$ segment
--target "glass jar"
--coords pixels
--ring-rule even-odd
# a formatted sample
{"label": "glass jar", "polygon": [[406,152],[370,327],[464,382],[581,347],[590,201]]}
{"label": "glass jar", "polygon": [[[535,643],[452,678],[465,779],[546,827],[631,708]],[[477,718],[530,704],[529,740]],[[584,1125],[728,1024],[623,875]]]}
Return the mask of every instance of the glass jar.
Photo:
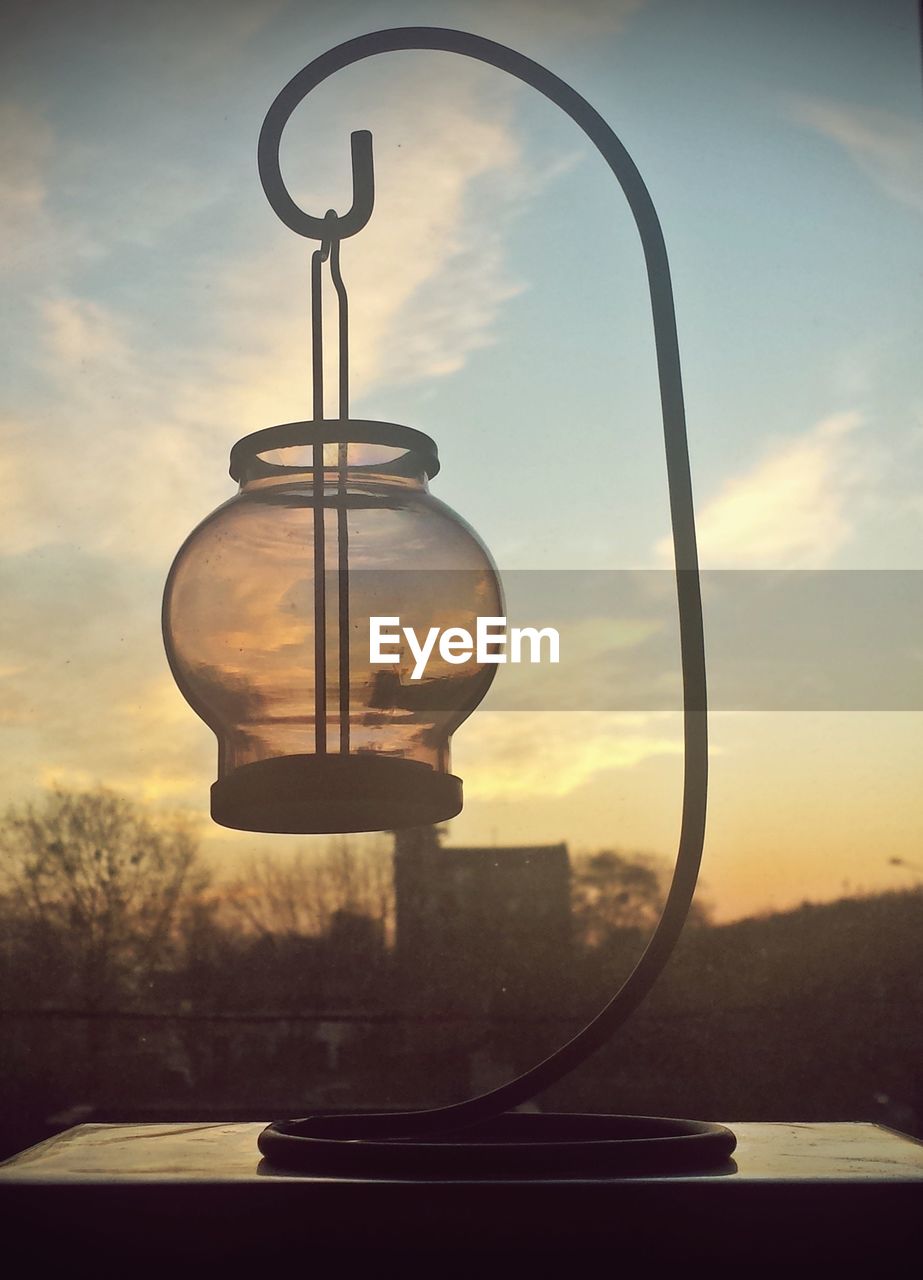
{"label": "glass jar", "polygon": [[183,544],[171,568],[164,596],[163,629],[168,660],[181,692],[218,738],[218,778],[212,789],[211,816],[222,825],[244,830],[309,833],[396,829],[445,821],[462,808],[462,784],[450,771],[450,735],[481,701],[495,672],[495,664],[444,659],[436,645],[421,676],[406,641],[392,646],[397,662],[373,662],[370,653],[370,618],[399,619],[388,631],[409,627],[422,639],[433,628],[462,627],[474,635],[478,615],[502,616],[502,590],[490,553],[468,524],[427,490],[439,467],[436,445],[423,433],[395,424],[351,420],[285,424],[246,436],[231,451],[230,472],[240,491],[201,523]]}

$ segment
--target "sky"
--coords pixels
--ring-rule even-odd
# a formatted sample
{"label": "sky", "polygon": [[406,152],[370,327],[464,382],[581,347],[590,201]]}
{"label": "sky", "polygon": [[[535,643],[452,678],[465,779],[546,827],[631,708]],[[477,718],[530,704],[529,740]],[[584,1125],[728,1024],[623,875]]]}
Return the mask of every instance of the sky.
{"label": "sky", "polygon": [[[341,40],[387,26],[453,26],[514,45],[568,81],[608,119],[642,172],[661,219],[673,276],[702,564],[707,570],[919,572],[923,542],[923,390],[920,379],[923,116],[917,12],[910,1],[576,0],[563,6],[526,0],[348,3],[51,3],[4,6],[0,143],[3,394],[0,406],[0,802],[21,803],[49,785],[111,785],[156,806],[201,814],[204,848],[225,867],[253,849],[308,843],[285,837],[239,837],[207,821],[215,742],[176,692],[160,642],[160,600],[171,559],[191,527],[233,493],[226,453],[239,436],[308,414],[307,245],[274,218],[256,177],[256,141],[266,108],[295,71]],[[354,414],[409,424],[435,437],[443,464],[432,490],[480,531],[502,571],[669,569],[668,505],[649,307],[639,243],[624,198],[590,145],[557,109],[499,72],[448,54],[397,53],[348,69],[316,91],[290,121],[281,152],[292,195],[313,212],[349,205],[349,131],[369,127],[375,136],[377,207],[368,228],[342,248],[351,301]],[[923,856],[920,783],[921,711],[724,708],[713,714],[711,794],[702,892],[720,919],[912,881]],[[450,844],[566,842],[573,848],[675,853],[681,797],[681,725],[673,710],[508,711],[499,682],[454,740],[453,769],[465,779],[466,810],[447,830]],[[919,676],[919,637],[887,634],[895,619],[884,614],[865,654],[871,668],[898,643]],[[716,611],[710,640],[719,684],[728,652]],[[797,617],[784,642],[798,665]]]}

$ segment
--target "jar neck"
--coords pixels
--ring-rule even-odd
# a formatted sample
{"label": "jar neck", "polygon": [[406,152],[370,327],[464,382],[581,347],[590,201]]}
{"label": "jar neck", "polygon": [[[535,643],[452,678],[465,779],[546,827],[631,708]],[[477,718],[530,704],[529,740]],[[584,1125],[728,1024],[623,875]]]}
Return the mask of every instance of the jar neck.
{"label": "jar neck", "polygon": [[[344,489],[349,492],[379,490],[428,493],[428,480],[422,469],[412,474],[395,474],[384,468],[329,466],[325,463],[323,474],[323,487],[326,494]],[[303,490],[314,490],[315,474],[313,466],[287,466],[276,468],[271,474],[256,468],[245,468],[240,477],[240,493],[293,487]]]}

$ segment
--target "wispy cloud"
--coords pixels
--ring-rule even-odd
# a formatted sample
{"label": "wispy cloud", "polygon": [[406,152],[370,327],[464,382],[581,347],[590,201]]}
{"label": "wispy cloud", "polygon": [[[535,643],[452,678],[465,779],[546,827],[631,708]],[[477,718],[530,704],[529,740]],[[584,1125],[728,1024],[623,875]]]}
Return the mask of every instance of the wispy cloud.
{"label": "wispy cloud", "polygon": [[128,353],[125,334],[117,318],[99,303],[66,295],[56,295],[40,302],[40,312],[45,331],[48,356],[54,372],[71,377],[89,369],[98,369],[110,377],[128,369]]}
{"label": "wispy cloud", "polygon": [[[0,572],[9,579],[0,658],[3,753],[11,791],[54,780],[80,785],[101,779],[134,794],[201,807],[214,774],[215,741],[184,704],[167,670],[159,635],[159,601],[167,565],[190,527],[233,492],[225,470],[228,446],[246,431],[307,414],[309,371],[306,355],[308,244],[280,231],[259,197],[246,206],[224,189],[204,220],[214,235],[201,235],[207,176],[196,179],[197,156],[145,155],[145,179],[158,197],[144,218],[109,224],[96,218],[99,165],[92,144],[69,152],[66,193],[60,189],[61,159],[53,131],[26,114],[33,168],[20,174],[17,269],[28,267],[17,334],[22,356],[0,428],[0,478],[4,494]],[[492,341],[504,302],[520,287],[506,266],[508,234],[525,203],[554,170],[534,175],[523,170],[508,91],[487,86],[478,68],[462,75],[420,112],[432,68],[405,72],[396,104],[375,118],[378,209],[365,234],[344,245],[343,264],[351,294],[353,396],[370,398],[383,385],[448,377],[479,347]],[[323,130],[304,203],[338,201],[345,134]],[[93,245],[90,271],[57,245],[79,242]],[[136,268],[153,284],[150,296],[133,278]],[[253,235],[254,203],[266,236]]]}
{"label": "wispy cloud", "polygon": [[[819,568],[828,565],[851,537],[869,491],[875,483],[876,457],[872,448],[859,442],[860,418],[857,412],[844,412],[827,417],[800,436],[776,442],[750,469],[727,481],[715,497],[701,505],[697,520],[701,564],[708,569],[736,568],[787,569]],[[662,560],[672,554],[669,540],[661,540],[657,549]]]}
{"label": "wispy cloud", "polygon": [[885,110],[858,106],[826,98],[796,95],[789,99],[790,113],[795,120],[843,147],[854,161],[881,190],[897,201],[923,212],[923,128],[918,118],[910,118]]}
{"label": "wispy cloud", "polygon": [[49,210],[49,196],[52,168],[59,158],[53,130],[47,119],[37,110],[13,99],[0,100],[0,272],[6,277],[22,277],[39,270],[46,276],[56,272],[75,249],[74,236],[70,230],[56,224]]}
{"label": "wispy cloud", "polygon": [[511,713],[481,711],[469,725],[461,728],[455,754],[469,795],[476,800],[564,797],[598,776],[617,769],[630,769],[653,757],[681,755],[684,747],[678,718],[669,714],[577,712]]}
{"label": "wispy cloud", "polygon": [[0,559],[0,585],[6,605],[0,618],[0,749],[9,791],[51,781],[80,785],[102,781],[147,798],[200,805],[214,767],[214,739],[206,728],[198,724],[175,687],[166,665],[159,634],[156,579],[131,565],[68,548],[51,548]]}
{"label": "wispy cloud", "polygon": [[0,104],[0,206],[3,218],[3,247],[8,250],[15,245],[17,233],[25,230],[43,207],[46,195],[45,171],[52,146],[51,129],[36,113],[13,101],[5,101]]}
{"label": "wispy cloud", "polygon": [[[490,340],[501,304],[520,289],[505,267],[505,241],[521,202],[526,181],[507,102],[479,102],[479,74],[464,76],[451,92],[439,94],[424,114],[410,105],[426,95],[432,72],[404,74],[405,98],[377,117],[375,130],[376,212],[362,234],[343,243],[343,268],[351,300],[351,382],[356,397],[380,386],[441,376],[459,369],[470,351]],[[224,370],[235,405],[247,407],[255,393],[272,401],[282,392],[286,403],[260,407],[260,421],[272,421],[304,403],[308,372],[305,351],[308,300],[304,241],[282,245],[271,235],[272,248],[230,264],[217,308],[227,346],[251,353]],[[311,191],[298,194],[307,208],[320,208],[338,188],[332,178],[342,161],[343,138],[336,136],[337,148],[326,148],[312,172]],[[278,264],[296,261],[302,278],[284,278]],[[335,343],[328,342],[328,373],[334,373]]]}
{"label": "wispy cloud", "polygon": [[[180,275],[155,302],[118,288],[90,294],[65,278],[39,274],[23,299],[23,328],[32,320],[36,340],[21,364],[35,368],[39,388],[14,399],[5,429],[18,517],[5,528],[5,549],[18,551],[66,536],[71,542],[161,565],[192,525],[230,494],[225,468],[226,450],[237,436],[269,424],[309,415],[307,243],[269,234],[259,252],[242,246],[253,238],[235,200],[226,200],[218,217],[214,246],[196,239],[186,260],[171,257],[181,229],[155,217],[158,259],[183,263]],[[493,341],[503,303],[521,288],[506,267],[506,242],[515,218],[537,189],[557,171],[530,175],[523,168],[505,91],[484,92],[481,69],[473,68],[421,114],[414,105],[426,92],[432,69],[406,73],[398,101],[375,120],[378,209],[363,235],[344,243],[343,264],[351,297],[351,377],[354,402],[384,386],[444,377],[462,368],[471,352]],[[320,148],[310,176],[314,192],[336,192],[342,137]],[[21,204],[44,207],[52,175],[35,172]],[[74,209],[59,234],[91,233]],[[25,218],[20,235],[26,254],[35,262],[30,230]],[[335,343],[328,343],[328,386],[334,386]],[[30,436],[44,444],[25,461],[21,453]],[[202,203],[191,201],[187,221],[196,226]],[[39,235],[54,238],[54,219],[48,214]],[[167,186],[153,161],[152,187]],[[175,313],[166,326],[161,314],[168,303]],[[50,137],[44,151],[50,162],[55,147]]]}

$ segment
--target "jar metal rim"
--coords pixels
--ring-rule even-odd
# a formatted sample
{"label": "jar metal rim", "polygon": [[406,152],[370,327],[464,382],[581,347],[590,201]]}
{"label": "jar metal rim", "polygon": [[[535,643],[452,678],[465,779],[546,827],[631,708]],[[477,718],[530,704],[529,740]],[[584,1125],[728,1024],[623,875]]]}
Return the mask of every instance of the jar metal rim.
{"label": "jar metal rim", "polygon": [[[362,419],[324,419],[286,423],[258,430],[238,440],[231,449],[229,471],[231,477],[240,484],[253,462],[259,459],[259,455],[269,450],[331,443],[374,444],[403,448],[418,459],[427,477],[432,479],[440,470],[437,446],[431,438],[419,430],[398,424]],[[266,468],[276,475],[294,468],[271,464],[261,460],[261,468]],[[375,470],[374,463],[356,469]]]}

